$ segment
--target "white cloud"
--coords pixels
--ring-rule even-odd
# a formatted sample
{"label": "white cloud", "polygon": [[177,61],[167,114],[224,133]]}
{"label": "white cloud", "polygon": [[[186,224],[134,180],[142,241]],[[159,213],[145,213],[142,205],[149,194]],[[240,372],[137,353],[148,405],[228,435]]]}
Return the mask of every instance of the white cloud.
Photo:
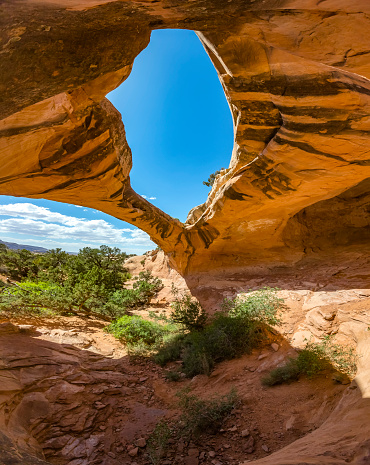
{"label": "white cloud", "polygon": [[141,197],[145,198],[143,199],[152,200],[156,200],[156,197],[150,196],[152,197],[149,197],[145,195],[141,195]]}
{"label": "white cloud", "polygon": [[105,220],[97,219],[90,220],[85,218],[78,218],[61,214],[57,212],[53,212],[48,208],[42,207],[29,203],[14,203],[16,204],[0,205],[0,214],[11,218],[0,219],[0,233],[2,236],[7,235],[17,235],[32,236],[40,239],[39,245],[42,240],[54,242],[61,245],[61,241],[78,241],[83,248],[88,242],[96,245],[105,244],[111,244],[120,247],[132,246],[133,247],[151,248],[153,244],[147,234],[141,230],[125,228],[117,228]]}

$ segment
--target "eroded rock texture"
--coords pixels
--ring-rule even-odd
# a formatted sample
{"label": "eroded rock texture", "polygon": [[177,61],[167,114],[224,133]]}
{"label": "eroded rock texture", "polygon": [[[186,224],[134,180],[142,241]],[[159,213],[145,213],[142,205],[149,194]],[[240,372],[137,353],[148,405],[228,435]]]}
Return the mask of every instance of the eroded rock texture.
{"label": "eroded rock texture", "polygon": [[[1,11],[1,154],[2,160],[0,192],[4,194],[45,198],[97,208],[142,228],[170,255],[172,265],[185,276],[194,292],[201,296],[204,287],[222,278],[230,283],[237,277],[283,265],[293,266],[328,247],[337,254],[357,245],[364,254],[369,242],[369,193],[370,159],[368,143],[370,96],[370,7],[367,1],[297,0],[253,0],[137,1],[61,0],[45,1],[22,0],[2,2]],[[150,204],[131,189],[129,178],[132,161],[120,115],[104,97],[128,76],[134,59],[147,44],[153,28],[184,28],[196,30],[220,75],[233,115],[235,126],[235,143],[230,165],[218,178],[206,203],[192,210],[186,223],[182,224]]]}
{"label": "eroded rock texture", "polygon": [[[3,0],[0,6],[0,194],[44,198],[96,208],[140,227],[169,255],[172,264],[186,279],[193,292],[210,304],[217,303],[224,296],[251,285],[276,284],[287,289],[347,289],[368,287],[370,223],[370,151],[369,146],[370,116],[370,6],[368,0],[137,0],[117,1],[95,0]],[[218,177],[206,203],[193,209],[184,225],[156,208],[132,190],[129,178],[132,161],[120,115],[104,97],[129,75],[134,59],[148,44],[151,31],[157,28],[180,28],[196,30],[219,73],[234,118],[235,144],[229,168]],[[350,389],[331,417],[320,429],[259,463],[364,464],[369,462],[368,423],[369,371],[363,366],[360,381],[362,396]],[[368,332],[362,331],[357,341],[363,364],[369,359]],[[8,438],[0,438],[0,447],[8,451],[13,448]],[[19,455],[19,462],[44,463],[37,459]],[[320,318],[316,313],[311,313],[307,325]],[[51,371],[57,367],[50,353]]]}

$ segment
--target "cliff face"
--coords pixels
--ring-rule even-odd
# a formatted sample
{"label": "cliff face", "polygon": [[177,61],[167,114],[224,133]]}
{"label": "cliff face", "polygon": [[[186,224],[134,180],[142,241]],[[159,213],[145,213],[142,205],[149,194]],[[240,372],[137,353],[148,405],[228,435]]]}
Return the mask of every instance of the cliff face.
{"label": "cliff face", "polygon": [[[1,78],[0,125],[2,166],[0,170],[0,193],[45,198],[97,208],[144,229],[170,257],[171,262],[200,296],[199,286],[223,278],[230,283],[237,276],[288,265],[290,269],[313,252],[318,257],[324,245],[337,253],[358,244],[364,254],[369,240],[369,193],[370,162],[368,145],[370,97],[370,18],[368,1],[268,0],[200,0],[180,2],[174,0],[144,1],[55,0],[40,3],[32,0],[3,1],[1,20]],[[206,203],[192,210],[186,223],[182,224],[156,208],[133,191],[130,185],[131,156],[120,115],[104,97],[128,77],[134,59],[147,44],[153,28],[183,28],[196,30],[217,69],[233,114],[235,129],[235,143],[230,166],[217,179]]]}

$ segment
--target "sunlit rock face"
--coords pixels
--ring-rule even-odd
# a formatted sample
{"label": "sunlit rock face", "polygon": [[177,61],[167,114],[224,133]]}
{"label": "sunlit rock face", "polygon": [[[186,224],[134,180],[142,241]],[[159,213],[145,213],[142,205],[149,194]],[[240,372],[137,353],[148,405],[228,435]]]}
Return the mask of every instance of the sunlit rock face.
{"label": "sunlit rock face", "polygon": [[[184,276],[190,288],[210,309],[214,309],[221,299],[245,288],[269,284],[288,289],[335,290],[369,287],[370,150],[369,145],[370,117],[370,5],[368,0],[125,0],[6,0],[1,3],[0,28],[0,194],[45,198],[97,208],[140,227],[167,253],[172,265]],[[104,97],[129,76],[134,59],[149,43],[151,29],[178,28],[196,30],[218,72],[233,115],[235,130],[235,143],[230,165],[217,179],[206,203],[192,210],[185,225],[161,211],[131,190],[129,177],[132,161],[120,115]],[[368,379],[368,332],[356,335],[362,365],[361,391],[348,388],[343,401],[325,426],[282,451],[258,462],[266,464],[308,463],[315,464],[367,463],[369,455],[368,414]],[[20,457],[18,463],[45,463],[41,460]],[[0,439],[3,448],[14,449],[8,438]],[[6,463],[15,463],[13,453]]]}
{"label": "sunlit rock face", "polygon": [[[314,256],[317,269],[343,254],[360,251],[364,258],[369,246],[369,199],[370,155],[368,142],[370,98],[370,6],[367,0],[323,0],[243,0],[145,1],[53,0],[41,2],[22,0],[2,2],[0,67],[1,73],[0,125],[1,141],[0,193],[55,200],[97,208],[140,227],[169,255],[171,263],[186,279],[193,292],[206,302],[208,292],[216,304],[226,293],[245,287],[250,278],[261,275],[307,277],[306,265]],[[196,30],[218,72],[233,114],[235,130],[235,143],[230,165],[217,179],[206,203],[192,210],[185,225],[161,211],[131,190],[129,177],[132,161],[120,115],[104,97],[129,76],[134,58],[148,45],[151,29],[182,28]]]}

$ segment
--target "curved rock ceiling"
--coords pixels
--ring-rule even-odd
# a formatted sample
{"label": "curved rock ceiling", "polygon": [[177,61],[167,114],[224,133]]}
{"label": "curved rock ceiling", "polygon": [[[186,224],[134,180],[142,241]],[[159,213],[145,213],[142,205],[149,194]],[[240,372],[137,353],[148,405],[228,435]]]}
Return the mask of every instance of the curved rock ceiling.
{"label": "curved rock ceiling", "polygon": [[[141,228],[168,254],[174,267],[187,277],[190,286],[199,290],[207,280],[228,279],[229,285],[242,274],[287,266],[292,269],[308,255],[330,250],[340,251],[358,245],[364,253],[369,243],[369,193],[370,161],[369,135],[370,127],[370,3],[366,0],[171,0],[114,1],[84,0],[9,0],[1,3],[0,106],[1,194],[56,200],[96,208]],[[233,114],[235,130],[235,143],[230,166],[216,181],[206,203],[193,209],[184,224],[164,213],[134,192],[130,185],[131,154],[120,115],[104,96],[129,76],[134,59],[149,43],[151,29],[178,28],[196,30],[218,72]]]}

